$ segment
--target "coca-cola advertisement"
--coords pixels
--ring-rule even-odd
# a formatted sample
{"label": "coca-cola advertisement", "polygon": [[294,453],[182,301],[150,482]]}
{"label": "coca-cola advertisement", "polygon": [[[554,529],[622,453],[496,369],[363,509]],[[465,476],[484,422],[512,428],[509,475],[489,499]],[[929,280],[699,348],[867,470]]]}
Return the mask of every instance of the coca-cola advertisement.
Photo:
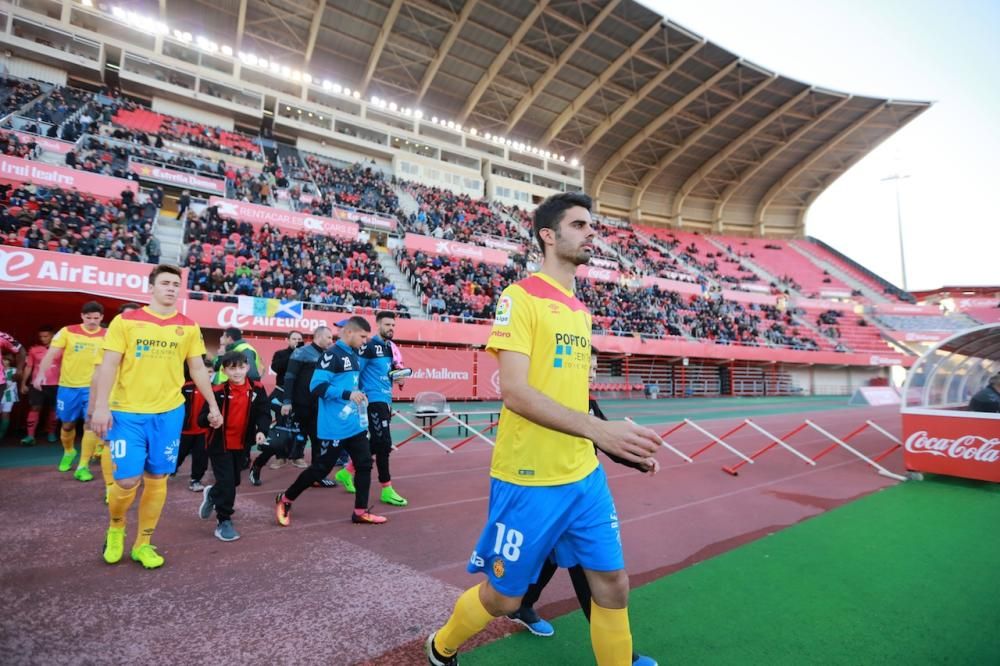
{"label": "coca-cola advertisement", "polygon": [[1000,483],[1000,419],[984,414],[927,410],[903,412],[904,459],[907,470],[948,475]]}

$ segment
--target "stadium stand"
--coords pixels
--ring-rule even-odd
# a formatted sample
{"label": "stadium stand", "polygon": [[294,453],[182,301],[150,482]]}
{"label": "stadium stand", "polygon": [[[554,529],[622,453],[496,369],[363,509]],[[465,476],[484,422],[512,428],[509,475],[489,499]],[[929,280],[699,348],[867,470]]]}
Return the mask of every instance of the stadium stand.
{"label": "stadium stand", "polygon": [[304,159],[305,165],[321,193],[338,205],[395,217],[398,210],[398,198],[391,184],[378,169],[358,163],[352,164],[338,163],[318,155],[307,153]]}
{"label": "stadium stand", "polygon": [[37,82],[8,77],[3,79],[0,83],[0,107],[5,115],[18,111],[26,104],[39,96],[42,92],[41,88]]}
{"label": "stadium stand", "polygon": [[479,236],[489,236],[520,241],[522,238],[516,222],[506,220],[493,210],[489,201],[480,199],[475,200],[467,195],[457,194],[447,189],[422,185],[418,183],[404,181],[400,183],[402,189],[413,197],[420,207],[413,220],[406,218],[404,225],[408,230],[447,240],[457,240],[461,242],[480,243]]}

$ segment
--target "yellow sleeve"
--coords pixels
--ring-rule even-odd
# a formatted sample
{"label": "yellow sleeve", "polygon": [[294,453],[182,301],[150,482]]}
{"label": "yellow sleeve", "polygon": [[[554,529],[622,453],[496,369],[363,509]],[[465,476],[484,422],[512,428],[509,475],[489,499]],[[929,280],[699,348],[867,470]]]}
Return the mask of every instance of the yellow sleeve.
{"label": "yellow sleeve", "polygon": [[203,337],[199,326],[196,324],[193,325],[194,335],[189,337],[188,349],[184,356],[184,360],[195,357],[202,357],[206,352]]}
{"label": "yellow sleeve", "polygon": [[112,321],[107,330],[104,340],[104,349],[106,350],[120,353],[124,355],[128,348],[128,344],[126,328],[127,324],[120,316],[116,316]]}
{"label": "yellow sleeve", "polygon": [[504,290],[497,304],[495,321],[490,334],[486,349],[494,355],[499,351],[514,351],[530,356],[532,346],[535,315],[531,297],[519,286],[511,285]]}
{"label": "yellow sleeve", "polygon": [[52,338],[50,346],[53,348],[65,349],[67,346],[70,334],[66,326],[57,331],[59,332]]}

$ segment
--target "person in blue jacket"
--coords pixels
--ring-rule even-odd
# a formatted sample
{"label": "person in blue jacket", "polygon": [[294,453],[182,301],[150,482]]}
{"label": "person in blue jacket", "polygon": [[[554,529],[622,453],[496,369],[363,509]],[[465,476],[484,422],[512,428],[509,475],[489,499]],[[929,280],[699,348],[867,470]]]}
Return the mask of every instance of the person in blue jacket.
{"label": "person in blue jacket", "polygon": [[[406,506],[409,502],[393,489],[389,465],[389,458],[392,448],[390,425],[392,410],[393,371],[401,369],[396,367],[392,346],[396,321],[393,311],[379,311],[376,316],[378,331],[359,352],[362,364],[360,387],[368,399],[369,438],[381,487],[380,502],[395,506]],[[354,492],[353,465],[349,464],[336,473],[335,479],[349,492]],[[402,386],[402,380],[397,380],[398,385]]]}
{"label": "person in blue jacket", "polygon": [[370,513],[368,506],[371,479],[372,459],[368,438],[367,397],[359,388],[361,361],[357,351],[367,342],[371,329],[370,324],[361,316],[354,316],[337,325],[342,327],[340,339],[324,351],[310,381],[310,392],[318,402],[317,431],[320,443],[320,455],[298,477],[284,493],[279,493],[276,498],[276,519],[280,526],[289,526],[292,504],[303,491],[327,476],[336,462],[342,447],[348,452],[356,470],[355,483],[355,507],[351,517],[355,524],[382,524],[387,518]]}

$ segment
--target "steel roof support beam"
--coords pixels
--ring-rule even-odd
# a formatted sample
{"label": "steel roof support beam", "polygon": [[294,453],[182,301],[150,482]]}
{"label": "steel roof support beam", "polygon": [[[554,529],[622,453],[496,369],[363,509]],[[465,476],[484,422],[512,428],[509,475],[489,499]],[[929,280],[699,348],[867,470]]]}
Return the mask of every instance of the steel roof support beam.
{"label": "steel roof support beam", "polygon": [[817,161],[836,148],[854,132],[883,111],[888,107],[888,102],[882,102],[845,127],[825,143],[791,168],[774,183],[770,187],[757,205],[753,219],[755,234],[760,235],[764,229],[764,219],[767,209],[778,195],[792,182]]}
{"label": "steel roof support beam", "polygon": [[631,153],[643,142],[686,107],[710,89],[734,70],[741,61],[738,59],[731,62],[675,103],[668,108],[632,137],[608,159],[593,180],[591,188],[595,197],[599,197],[601,188],[610,174],[622,161],[625,157]]}
{"label": "steel roof support beam", "polygon": [[544,146],[550,143],[576,114],[597,92],[602,87],[607,84],[616,73],[652,38],[665,29],[662,21],[657,21],[633,44],[624,51],[589,84],[560,114],[547,130],[539,143]]}
{"label": "steel roof support beam", "polygon": [[403,3],[402,0],[393,0],[379,33],[372,48],[362,81],[359,87],[363,96],[367,94],[367,90],[384,48]]}
{"label": "steel roof support beam", "polygon": [[246,24],[247,0],[240,0],[237,22],[236,33],[236,44],[235,49],[238,54],[242,49]]}
{"label": "steel roof support beam", "polygon": [[541,93],[554,78],[560,70],[573,56],[586,41],[593,35],[604,20],[617,8],[622,0],[610,0],[584,29],[580,31],[572,41],[558,56],[555,63],[545,71],[532,86],[529,94],[521,98],[511,113],[506,123],[504,132],[508,133],[512,130]]}
{"label": "steel roof support beam", "polygon": [[465,123],[474,108],[506,62],[545,9],[548,4],[549,0],[539,0],[539,1],[497,55],[471,93],[457,119],[461,123]]}
{"label": "steel roof support beam", "polygon": [[441,44],[433,60],[429,63],[419,87],[416,102],[417,106],[421,103],[436,75],[438,70],[454,44],[459,34],[467,22],[478,0],[467,0],[458,17],[453,23]]}
{"label": "steel roof support beam", "polygon": [[640,102],[644,99],[664,81],[681,67],[684,63],[704,46],[706,41],[702,40],[691,47],[666,68],[660,71],[616,109],[612,114],[591,131],[580,150],[581,162],[583,156],[590,151],[599,140]]}
{"label": "steel roof support beam", "polygon": [[326,6],[326,0],[318,0],[311,22],[306,47],[304,51],[304,68],[309,66],[316,44],[319,31]]}
{"label": "steel roof support beam", "polygon": [[640,217],[641,201],[653,181],[671,164],[690,147],[696,143],[706,134],[717,127],[744,103],[766,88],[777,79],[777,75],[772,74],[735,101],[722,111],[707,121],[698,129],[691,134],[676,148],[667,152],[656,164],[646,172],[633,194],[631,208],[633,214]]}
{"label": "steel roof support beam", "polygon": [[712,157],[684,182],[674,199],[671,216],[679,222],[680,211],[685,199],[699,182],[727,159],[737,150],[755,137],[775,120],[790,111],[796,105],[812,93],[813,89],[809,87],[794,96],[770,113]]}

